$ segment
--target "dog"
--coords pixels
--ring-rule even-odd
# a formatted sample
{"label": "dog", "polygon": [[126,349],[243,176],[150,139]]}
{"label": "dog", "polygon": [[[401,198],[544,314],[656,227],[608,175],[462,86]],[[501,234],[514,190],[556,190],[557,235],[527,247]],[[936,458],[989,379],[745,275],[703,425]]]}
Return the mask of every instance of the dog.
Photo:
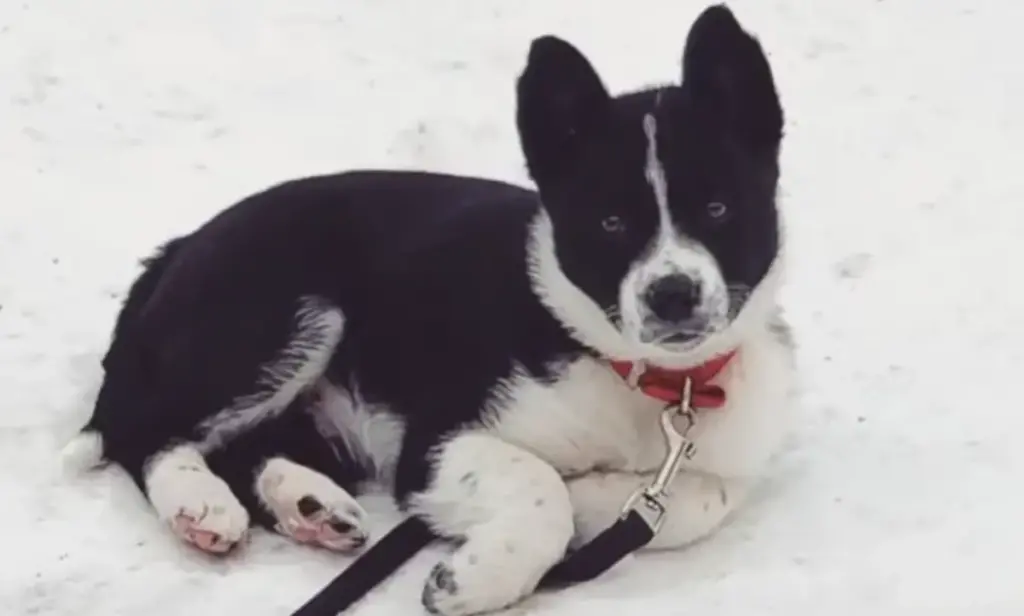
{"label": "dog", "polygon": [[647,484],[667,453],[658,422],[664,406],[611,367],[615,361],[635,369],[685,370],[727,357],[713,380],[727,395],[720,409],[701,412],[689,435],[698,449],[671,486],[667,519],[650,548],[678,548],[710,534],[745,500],[786,432],[795,378],[794,353],[778,298],[784,263],[782,223],[776,199],[784,119],[772,71],[760,44],[723,4],[700,12],[686,36],[679,81],[612,96],[584,54],[552,34],[533,39],[516,86],[516,126],[533,189],[476,177],[410,171],[364,170],[290,180],[248,196],[196,229],[161,246],[132,284],[115,323],[95,409],[72,447],[124,468],[162,518],[180,538],[209,553],[228,552],[255,523],[302,542],[340,551],[356,551],[367,542],[367,515],[354,498],[367,480],[388,484],[401,508],[456,546],[429,574],[421,599],[428,613],[458,616],[503,609],[530,594],[549,567],[615,521],[626,498]]}

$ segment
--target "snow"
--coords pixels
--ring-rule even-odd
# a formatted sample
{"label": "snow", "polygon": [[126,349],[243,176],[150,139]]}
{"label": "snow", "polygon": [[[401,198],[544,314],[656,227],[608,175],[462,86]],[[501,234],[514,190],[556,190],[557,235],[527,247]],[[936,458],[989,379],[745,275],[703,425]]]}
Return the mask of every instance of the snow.
{"label": "snow", "polygon": [[[61,474],[55,452],[87,412],[119,295],[136,272],[136,260],[165,238],[191,228],[234,199],[284,178],[357,166],[395,166],[457,171],[525,181],[513,130],[512,83],[531,37],[552,31],[580,45],[615,90],[676,77],[684,33],[704,2],[544,0],[327,1],[203,0],[145,3],[132,0],[1,0],[0,16],[0,384],[7,393],[0,416],[0,614],[89,616],[211,614],[287,615],[349,562],[259,532],[243,553],[223,561],[204,558],[182,547],[162,528],[124,476],[114,470],[72,479]],[[1014,440],[1024,421],[1011,387],[1024,369],[1024,293],[1001,275],[1024,255],[1024,175],[1018,171],[1017,145],[1024,140],[1023,4],[1014,0],[735,0],[731,5],[769,49],[788,115],[783,177],[792,266],[785,301],[797,330],[805,395],[800,403],[804,419],[757,501],[713,538],[685,551],[634,558],[595,583],[530,599],[522,609],[537,614],[862,615],[1024,614],[1023,450]],[[420,585],[438,549],[420,556],[355,612],[361,616],[417,614]],[[397,518],[385,499],[374,498],[381,533]]]}

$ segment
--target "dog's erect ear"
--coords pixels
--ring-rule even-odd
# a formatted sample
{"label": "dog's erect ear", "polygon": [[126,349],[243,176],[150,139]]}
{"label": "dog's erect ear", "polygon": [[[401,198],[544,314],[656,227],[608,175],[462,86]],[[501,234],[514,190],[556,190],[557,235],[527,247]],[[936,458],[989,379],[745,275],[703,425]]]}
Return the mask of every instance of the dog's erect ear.
{"label": "dog's erect ear", "polygon": [[715,129],[724,131],[744,145],[758,152],[777,152],[783,130],[783,114],[769,63],[758,41],[742,29],[731,11],[722,4],[707,7],[694,22],[688,35],[683,56],[683,85],[706,122]]}
{"label": "dog's erect ear", "polygon": [[531,177],[540,185],[557,178],[578,152],[582,138],[609,108],[610,97],[604,85],[587,59],[571,44],[557,37],[548,35],[535,39],[530,47],[526,66],[517,82],[517,124],[521,145]]}

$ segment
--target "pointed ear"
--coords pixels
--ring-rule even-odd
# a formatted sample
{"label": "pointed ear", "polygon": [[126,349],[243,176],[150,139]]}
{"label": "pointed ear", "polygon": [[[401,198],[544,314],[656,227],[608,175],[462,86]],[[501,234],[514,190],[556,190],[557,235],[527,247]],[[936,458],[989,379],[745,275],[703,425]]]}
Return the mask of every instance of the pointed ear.
{"label": "pointed ear", "polygon": [[531,43],[526,66],[517,82],[517,124],[521,145],[531,177],[540,185],[558,177],[578,152],[582,137],[609,108],[610,96],[589,61],[571,44],[551,35],[538,38]]}
{"label": "pointed ear", "polygon": [[722,4],[710,6],[701,13],[692,26],[687,38],[683,59],[683,86],[702,115],[712,128],[724,131],[744,145],[759,153],[777,152],[783,133],[783,114],[768,61],[758,41],[742,29],[731,11]]}

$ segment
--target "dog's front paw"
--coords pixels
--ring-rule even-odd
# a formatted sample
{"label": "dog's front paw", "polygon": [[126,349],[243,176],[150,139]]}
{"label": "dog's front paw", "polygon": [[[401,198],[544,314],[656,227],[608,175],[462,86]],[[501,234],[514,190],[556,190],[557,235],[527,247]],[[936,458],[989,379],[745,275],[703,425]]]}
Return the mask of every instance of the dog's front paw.
{"label": "dog's front paw", "polygon": [[275,458],[267,463],[257,478],[257,492],[264,505],[277,519],[276,530],[300,543],[315,545],[341,552],[350,552],[361,548],[367,541],[368,535],[365,529],[366,515],[363,509],[350,494],[327,477],[313,470],[282,458]]}
{"label": "dog's front paw", "polygon": [[455,575],[449,564],[441,562],[432,569],[423,590],[422,602],[427,611],[433,614],[452,614],[452,609],[460,607],[457,600],[458,592],[458,585],[455,579]]}
{"label": "dog's front paw", "polygon": [[492,550],[485,552],[470,541],[453,553],[450,559],[437,564],[430,572],[422,593],[422,604],[429,613],[444,616],[469,616],[494,612],[513,605],[533,592],[541,576],[547,569],[543,562],[538,561],[527,553],[518,554],[516,544],[511,542],[501,546],[497,552]]}

